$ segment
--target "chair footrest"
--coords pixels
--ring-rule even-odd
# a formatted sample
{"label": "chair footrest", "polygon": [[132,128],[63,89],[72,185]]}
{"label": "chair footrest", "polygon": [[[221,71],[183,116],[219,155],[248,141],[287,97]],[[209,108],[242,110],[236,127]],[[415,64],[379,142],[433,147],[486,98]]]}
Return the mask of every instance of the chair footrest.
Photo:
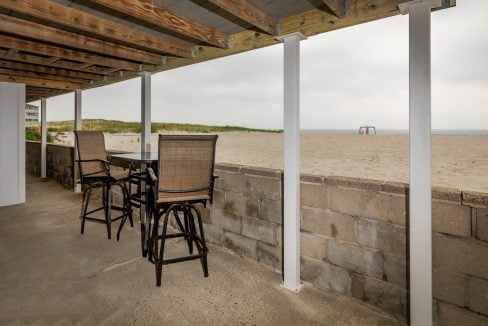
{"label": "chair footrest", "polygon": [[204,253],[194,255],[181,257],[169,259],[164,259],[161,261],[159,262],[163,265],[167,265],[171,264],[176,263],[198,259],[202,258],[206,256],[208,252],[202,252]]}

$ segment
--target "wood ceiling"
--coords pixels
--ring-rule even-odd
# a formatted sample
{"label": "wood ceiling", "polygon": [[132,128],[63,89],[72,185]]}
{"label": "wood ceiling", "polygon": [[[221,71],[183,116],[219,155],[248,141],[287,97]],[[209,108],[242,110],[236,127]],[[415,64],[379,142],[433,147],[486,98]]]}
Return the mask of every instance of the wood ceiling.
{"label": "wood ceiling", "polygon": [[[25,83],[27,87],[27,102],[80,89],[96,87],[136,77],[141,71],[158,72],[276,44],[276,36],[299,32],[309,36],[398,14],[398,5],[409,0],[72,0],[0,0],[0,81]],[[455,6],[455,0],[440,0],[439,9]]]}

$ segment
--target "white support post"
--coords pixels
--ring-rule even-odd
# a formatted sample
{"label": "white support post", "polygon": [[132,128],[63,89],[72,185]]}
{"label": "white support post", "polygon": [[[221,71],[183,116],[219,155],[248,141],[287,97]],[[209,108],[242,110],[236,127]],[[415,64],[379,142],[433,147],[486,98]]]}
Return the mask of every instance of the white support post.
{"label": "white support post", "polygon": [[151,152],[151,73],[147,72],[143,72],[141,75],[141,153]]}
{"label": "white support post", "polygon": [[[82,90],[76,90],[74,94],[75,95],[74,116],[74,130],[82,130]],[[81,192],[81,186],[78,182],[80,175],[78,165],[77,163],[74,163],[74,190],[76,192]],[[74,162],[78,159],[78,152],[75,140],[74,155]]]}
{"label": "white support post", "polygon": [[46,104],[46,98],[41,98],[41,178],[46,178],[47,176],[47,127]]}
{"label": "white support post", "polygon": [[284,188],[283,198],[284,212],[284,236],[283,240],[284,252],[284,264],[283,287],[293,291],[299,291],[301,287],[300,278],[300,73],[300,41],[305,39],[304,35],[300,33],[293,33],[279,38],[284,42]]}
{"label": "white support post", "polygon": [[432,253],[431,166],[431,10],[432,2],[427,0],[421,1],[411,1],[408,7],[409,15],[409,43],[410,65],[409,72],[410,76],[409,115],[410,141],[410,180],[409,207],[410,225],[409,229],[410,241],[410,315],[411,325],[418,326],[425,326],[432,325]]}

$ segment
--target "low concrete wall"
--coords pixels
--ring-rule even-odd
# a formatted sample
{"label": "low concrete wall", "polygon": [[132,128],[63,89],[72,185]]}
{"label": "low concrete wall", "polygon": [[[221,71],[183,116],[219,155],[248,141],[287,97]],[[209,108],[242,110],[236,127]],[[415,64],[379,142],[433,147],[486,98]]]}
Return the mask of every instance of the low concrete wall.
{"label": "low concrete wall", "polygon": [[[302,279],[317,286],[349,296],[376,306],[401,320],[406,320],[408,313],[408,184],[351,178],[302,175],[301,192],[301,271]],[[488,194],[433,187],[433,288],[436,325],[488,325],[488,209]],[[213,205],[202,211],[204,215],[206,238],[241,255],[271,266],[278,271],[282,271],[282,171],[233,165],[217,164],[216,169],[217,179]],[[28,144],[28,164],[35,166],[37,161],[29,156],[38,152]],[[70,159],[52,160],[52,164],[60,164],[62,171]],[[57,155],[72,155],[72,151],[60,150]]]}
{"label": "low concrete wall", "polygon": [[[49,144],[46,145],[47,164],[47,177],[55,180],[68,187],[73,187],[74,148],[72,146]],[[26,141],[26,170],[34,174],[40,175],[41,163],[41,143],[33,141]]]}

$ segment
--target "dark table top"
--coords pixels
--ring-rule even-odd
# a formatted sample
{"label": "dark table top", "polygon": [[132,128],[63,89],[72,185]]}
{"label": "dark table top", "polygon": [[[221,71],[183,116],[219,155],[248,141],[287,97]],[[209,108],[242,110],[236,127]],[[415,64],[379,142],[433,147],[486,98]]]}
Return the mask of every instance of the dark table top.
{"label": "dark table top", "polygon": [[116,154],[108,155],[110,159],[126,161],[137,163],[152,163],[156,161],[158,161],[158,152],[147,152],[145,153],[134,153]]}

